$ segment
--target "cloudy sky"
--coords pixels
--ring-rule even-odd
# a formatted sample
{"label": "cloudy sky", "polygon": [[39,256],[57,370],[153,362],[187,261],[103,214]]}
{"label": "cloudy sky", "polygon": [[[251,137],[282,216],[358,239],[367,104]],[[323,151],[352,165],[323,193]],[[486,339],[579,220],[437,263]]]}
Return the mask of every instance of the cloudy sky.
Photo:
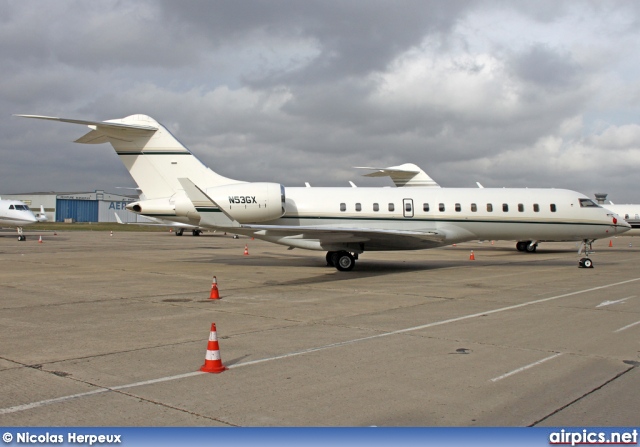
{"label": "cloudy sky", "polygon": [[0,194],[40,191],[81,191],[136,186],[109,145],[82,145],[71,142],[86,132],[82,126],[16,118],[12,114],[36,114],[95,120],[119,118],[138,113],[150,115],[163,124],[209,167],[225,176],[250,181],[274,181],[290,186],[347,186],[350,179],[360,186],[392,185],[389,179],[365,179],[353,166],[390,166],[412,161],[445,187],[474,187],[477,180],[487,187],[553,187],[574,189],[585,193],[606,192],[615,203],[640,203],[640,2],[625,1],[462,1],[394,0],[305,1],[293,0],[247,1],[70,1],[0,0]]}

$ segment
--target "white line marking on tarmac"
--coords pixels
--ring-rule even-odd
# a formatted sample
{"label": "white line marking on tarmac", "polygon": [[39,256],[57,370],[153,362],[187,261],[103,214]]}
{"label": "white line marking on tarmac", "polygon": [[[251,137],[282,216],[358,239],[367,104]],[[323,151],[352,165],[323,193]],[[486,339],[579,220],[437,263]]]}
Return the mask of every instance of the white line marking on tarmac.
{"label": "white line marking on tarmac", "polygon": [[[257,360],[240,363],[228,366],[231,369],[263,363],[320,351],[370,340],[424,329],[488,315],[525,307],[532,305],[599,290],[639,281],[640,277],[633,279],[554,296],[487,311],[449,319],[403,329],[336,343]],[[101,393],[174,380],[190,377],[206,373],[198,371],[183,374],[112,387],[105,387],[97,390],[51,399],[0,409],[0,415],[22,411],[50,404]]]}
{"label": "white line marking on tarmac", "polygon": [[627,299],[635,298],[635,296],[630,296],[625,298],[614,301],[605,301],[596,306],[596,308],[598,308],[610,305],[621,303],[625,302]]}
{"label": "white line marking on tarmac", "polygon": [[563,353],[558,353],[538,361],[522,367],[509,372],[500,376],[490,379],[491,382],[496,382],[503,379],[541,364],[547,361],[560,356]]}
{"label": "white line marking on tarmac", "polygon": [[614,331],[614,333],[616,333],[620,332],[637,325],[640,324],[640,321],[637,321],[637,322],[630,324]]}

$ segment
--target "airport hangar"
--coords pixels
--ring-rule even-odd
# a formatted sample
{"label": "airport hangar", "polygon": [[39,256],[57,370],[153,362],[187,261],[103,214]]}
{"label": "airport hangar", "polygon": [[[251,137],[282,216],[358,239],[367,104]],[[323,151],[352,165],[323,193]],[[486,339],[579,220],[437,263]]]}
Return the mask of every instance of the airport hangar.
{"label": "airport hangar", "polygon": [[137,196],[130,196],[107,193],[103,190],[96,190],[92,192],[43,192],[8,194],[0,194],[1,199],[20,200],[29,206],[34,213],[39,213],[42,205],[49,222],[116,222],[116,212],[123,222],[131,223],[140,222],[150,222],[150,220],[126,210],[126,205],[139,199]]}

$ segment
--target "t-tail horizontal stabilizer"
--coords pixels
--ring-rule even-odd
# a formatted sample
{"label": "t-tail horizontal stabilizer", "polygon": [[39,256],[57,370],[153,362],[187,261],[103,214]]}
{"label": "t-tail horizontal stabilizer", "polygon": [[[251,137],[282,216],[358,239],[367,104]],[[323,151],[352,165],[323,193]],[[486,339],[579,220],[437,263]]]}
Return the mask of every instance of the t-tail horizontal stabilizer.
{"label": "t-tail horizontal stabilizer", "polygon": [[410,163],[406,163],[406,164],[384,168],[368,167],[356,167],[356,169],[367,169],[375,171],[368,174],[364,174],[363,176],[372,177],[390,177],[397,187],[413,187],[417,186],[422,187],[427,187],[440,188],[440,185],[438,184],[421,169],[417,165]]}

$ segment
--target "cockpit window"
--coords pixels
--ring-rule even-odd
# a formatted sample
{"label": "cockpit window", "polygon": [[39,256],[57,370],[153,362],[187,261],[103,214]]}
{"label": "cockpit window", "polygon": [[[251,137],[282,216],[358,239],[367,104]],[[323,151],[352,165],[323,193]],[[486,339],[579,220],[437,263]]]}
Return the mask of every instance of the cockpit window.
{"label": "cockpit window", "polygon": [[10,205],[9,208],[11,210],[15,209],[14,206],[15,205]]}
{"label": "cockpit window", "polygon": [[15,208],[18,210],[28,210],[29,208],[27,206],[23,205],[15,205]]}
{"label": "cockpit window", "polygon": [[601,207],[590,199],[579,199],[581,208],[582,207]]}

